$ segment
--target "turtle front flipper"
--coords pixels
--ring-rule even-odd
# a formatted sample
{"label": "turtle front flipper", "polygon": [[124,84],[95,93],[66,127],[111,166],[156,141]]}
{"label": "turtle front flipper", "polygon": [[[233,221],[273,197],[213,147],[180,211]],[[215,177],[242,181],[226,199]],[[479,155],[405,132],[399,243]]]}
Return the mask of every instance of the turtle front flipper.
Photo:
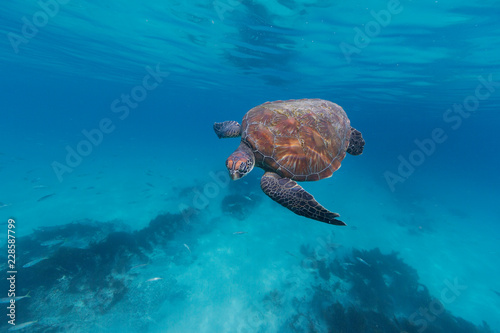
{"label": "turtle front flipper", "polygon": [[347,153],[351,154],[352,155],[358,155],[362,154],[364,148],[365,142],[360,131],[356,130],[356,129],[351,127],[351,134],[348,148],[347,149]]}
{"label": "turtle front flipper", "polygon": [[281,178],[278,174],[271,172],[266,172],[261,179],[261,187],[265,194],[278,203],[289,209],[296,214],[322,222],[335,225],[347,225],[343,222],[335,218],[341,215],[331,212],[326,209],[315,200],[313,196],[306,191],[294,181],[288,178]]}
{"label": "turtle front flipper", "polygon": [[240,137],[241,135],[241,127],[239,123],[235,121],[223,121],[225,122],[218,123],[214,123],[213,127],[215,132],[219,138],[229,138]]}

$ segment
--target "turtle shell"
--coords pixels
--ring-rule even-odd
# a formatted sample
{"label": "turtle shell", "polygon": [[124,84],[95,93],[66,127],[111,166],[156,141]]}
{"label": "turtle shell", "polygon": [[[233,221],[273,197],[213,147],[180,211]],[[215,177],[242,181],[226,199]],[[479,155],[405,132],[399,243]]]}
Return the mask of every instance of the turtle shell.
{"label": "turtle shell", "polygon": [[242,141],[246,142],[254,151],[257,166],[269,171],[273,171],[281,176],[300,181],[313,181],[329,177],[339,168],[344,157],[349,144],[350,134],[350,122],[344,110],[338,105],[329,101],[317,99],[294,100],[267,102],[251,109],[244,117],[242,123]]}

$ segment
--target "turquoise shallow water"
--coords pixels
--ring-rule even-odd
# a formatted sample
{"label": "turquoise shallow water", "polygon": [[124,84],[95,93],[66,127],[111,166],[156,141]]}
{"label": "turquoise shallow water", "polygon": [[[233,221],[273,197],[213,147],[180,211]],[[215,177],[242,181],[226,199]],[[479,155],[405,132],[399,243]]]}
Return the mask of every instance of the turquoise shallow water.
{"label": "turquoise shallow water", "polygon": [[[32,3],[10,2],[0,9],[1,108],[0,137],[0,232],[6,240],[9,218],[16,220],[16,296],[30,295],[15,302],[16,323],[34,332],[469,332],[499,332],[500,290],[498,260],[499,182],[496,132],[499,125],[500,81],[498,40],[500,7],[496,1],[467,2],[463,1],[352,1],[348,3],[324,0],[298,1],[112,1],[46,0]],[[336,227],[299,217],[271,201],[259,188],[260,168],[237,182],[230,182],[223,162],[238,145],[238,139],[218,140],[212,129],[213,121],[241,120],[247,110],[266,101],[319,97],[340,104],[367,142],[362,156],[348,156],[330,179],[301,184],[325,206],[341,214],[348,227]],[[8,297],[10,284],[0,282],[0,298]],[[7,276],[7,246],[0,267]],[[1,330],[12,327],[5,315],[0,323]]]}

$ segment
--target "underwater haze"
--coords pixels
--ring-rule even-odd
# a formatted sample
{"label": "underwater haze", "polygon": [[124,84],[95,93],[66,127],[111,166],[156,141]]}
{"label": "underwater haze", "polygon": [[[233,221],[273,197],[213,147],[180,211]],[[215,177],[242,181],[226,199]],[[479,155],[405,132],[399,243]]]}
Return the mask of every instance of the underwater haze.
{"label": "underwater haze", "polygon": [[[366,0],[243,0],[147,1],[42,0],[36,1],[4,1],[0,9],[0,143],[0,232],[1,238],[0,331],[30,332],[358,332],[363,333],[500,332],[500,207],[499,146],[500,106],[500,3],[495,0],[468,1]],[[299,216],[270,199],[259,187],[264,170],[257,168],[241,180],[231,181],[224,161],[239,146],[239,138],[219,139],[213,129],[213,122],[240,121],[248,110],[267,101],[321,98],[341,105],[366,142],[362,156],[347,155],[331,178],[299,183],[324,206],[338,213],[347,226],[336,226]]]}

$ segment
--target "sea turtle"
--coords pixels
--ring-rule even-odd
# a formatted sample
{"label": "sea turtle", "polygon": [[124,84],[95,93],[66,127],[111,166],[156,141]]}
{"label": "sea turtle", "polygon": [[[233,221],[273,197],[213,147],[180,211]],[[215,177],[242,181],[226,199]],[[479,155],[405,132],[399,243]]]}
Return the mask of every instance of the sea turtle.
{"label": "sea turtle", "polygon": [[214,129],[219,138],[241,137],[240,145],[226,161],[226,166],[232,179],[237,180],[249,173],[256,166],[262,168],[265,172],[261,179],[261,188],[270,198],[299,215],[333,225],[345,225],[345,223],[337,219],[340,215],[329,211],[317,202],[314,198],[295,181],[314,181],[330,177],[339,167],[347,152],[353,155],[361,155],[365,143],[360,132],[350,126],[350,122],[344,110],[338,105],[329,101],[320,99],[302,99],[294,100],[267,102],[251,109],[244,115],[241,126],[237,121],[227,121],[214,124]]}

